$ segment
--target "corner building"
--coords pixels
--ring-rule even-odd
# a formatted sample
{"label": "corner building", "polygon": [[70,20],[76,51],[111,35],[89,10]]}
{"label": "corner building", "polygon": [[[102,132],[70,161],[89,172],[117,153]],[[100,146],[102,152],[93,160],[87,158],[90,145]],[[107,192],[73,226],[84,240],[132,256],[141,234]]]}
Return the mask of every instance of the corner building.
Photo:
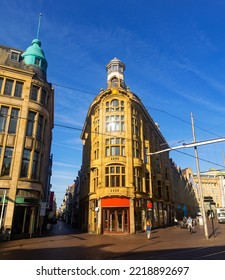
{"label": "corner building", "polygon": [[2,233],[7,229],[11,234],[11,238],[30,237],[36,235],[40,232],[44,217],[40,215],[41,202],[47,202],[49,193],[51,169],[51,154],[50,156],[53,122],[53,109],[54,91],[50,83],[47,82],[47,61],[41,46],[40,40],[34,39],[29,47],[24,51],[13,48],[0,45],[0,203],[1,223]]}
{"label": "corner building", "polygon": [[133,233],[145,230],[146,219],[150,218],[155,228],[169,225],[173,223],[173,193],[171,183],[171,162],[168,152],[152,156],[147,156],[148,152],[153,152],[169,146],[159,129],[136,94],[132,93],[125,83],[124,78],[125,65],[115,57],[106,67],[107,71],[107,90],[102,89],[89,108],[81,137],[83,141],[83,156],[80,174],[80,223],[83,230],[99,234],[122,233]]}

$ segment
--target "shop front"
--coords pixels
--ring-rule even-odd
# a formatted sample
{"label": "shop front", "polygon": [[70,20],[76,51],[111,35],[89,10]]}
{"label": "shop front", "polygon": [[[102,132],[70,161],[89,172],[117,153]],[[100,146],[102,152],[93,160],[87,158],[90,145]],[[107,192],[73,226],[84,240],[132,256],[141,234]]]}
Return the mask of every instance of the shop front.
{"label": "shop front", "polygon": [[152,208],[153,213],[152,217],[153,223],[153,227],[156,228],[173,225],[172,224],[173,222],[173,212],[172,205],[160,202],[153,202],[153,210]]}
{"label": "shop front", "polygon": [[130,229],[129,224],[130,226],[130,199],[128,198],[122,198],[118,197],[110,198],[106,197],[108,198],[102,198],[101,202],[102,212],[102,232],[105,234],[122,233],[126,234],[129,233]]}

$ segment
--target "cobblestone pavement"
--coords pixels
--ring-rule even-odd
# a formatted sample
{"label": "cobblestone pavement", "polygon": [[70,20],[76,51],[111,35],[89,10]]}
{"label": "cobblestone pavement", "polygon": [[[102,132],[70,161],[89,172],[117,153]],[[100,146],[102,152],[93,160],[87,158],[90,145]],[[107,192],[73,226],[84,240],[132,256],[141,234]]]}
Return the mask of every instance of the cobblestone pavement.
{"label": "cobblestone pavement", "polygon": [[151,259],[160,260],[185,259],[225,259],[225,224],[219,224],[215,223],[215,234],[212,235],[212,230],[210,222],[208,227],[210,239],[206,239],[203,227],[197,226],[195,232],[191,234],[185,229],[180,229],[175,226],[164,228],[156,229],[152,231],[151,239],[147,240],[145,232],[131,235],[124,235],[120,234],[110,235],[97,235],[86,233],[81,233],[60,221],[56,225],[52,225],[52,229],[39,238],[5,241],[0,243],[0,260],[83,260],[87,259],[91,260],[110,259],[120,260]]}

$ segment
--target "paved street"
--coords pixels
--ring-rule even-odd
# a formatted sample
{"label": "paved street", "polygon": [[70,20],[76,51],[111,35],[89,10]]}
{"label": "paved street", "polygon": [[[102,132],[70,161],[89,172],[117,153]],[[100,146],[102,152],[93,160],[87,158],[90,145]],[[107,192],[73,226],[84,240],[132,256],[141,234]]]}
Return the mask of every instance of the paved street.
{"label": "paved street", "polygon": [[[225,260],[225,224],[219,224],[215,223],[215,236],[211,236],[210,240],[206,240],[203,228],[198,226],[195,232],[191,234],[185,229],[180,229],[175,226],[167,228],[157,229],[153,230],[151,240],[147,240],[146,233],[139,233],[132,235],[96,235],[85,233],[80,233],[62,221],[58,221],[57,225],[52,225],[51,230],[42,237],[38,238],[18,240],[4,241],[0,243],[0,260],[95,260],[99,260],[103,259],[107,260],[139,260],[143,259],[162,260],[172,260],[176,259],[183,260]],[[212,234],[211,223],[208,224],[209,234]]]}

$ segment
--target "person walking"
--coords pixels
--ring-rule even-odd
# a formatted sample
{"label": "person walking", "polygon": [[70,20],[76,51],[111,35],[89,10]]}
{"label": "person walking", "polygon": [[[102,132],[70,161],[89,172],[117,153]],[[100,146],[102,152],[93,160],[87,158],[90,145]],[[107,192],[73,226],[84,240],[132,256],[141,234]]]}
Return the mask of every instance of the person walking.
{"label": "person walking", "polygon": [[146,230],[148,241],[150,239],[151,235],[151,229],[152,225],[150,220],[148,219],[146,223]]}
{"label": "person walking", "polygon": [[193,229],[192,218],[189,216],[187,220],[187,225],[189,232],[192,232]]}

